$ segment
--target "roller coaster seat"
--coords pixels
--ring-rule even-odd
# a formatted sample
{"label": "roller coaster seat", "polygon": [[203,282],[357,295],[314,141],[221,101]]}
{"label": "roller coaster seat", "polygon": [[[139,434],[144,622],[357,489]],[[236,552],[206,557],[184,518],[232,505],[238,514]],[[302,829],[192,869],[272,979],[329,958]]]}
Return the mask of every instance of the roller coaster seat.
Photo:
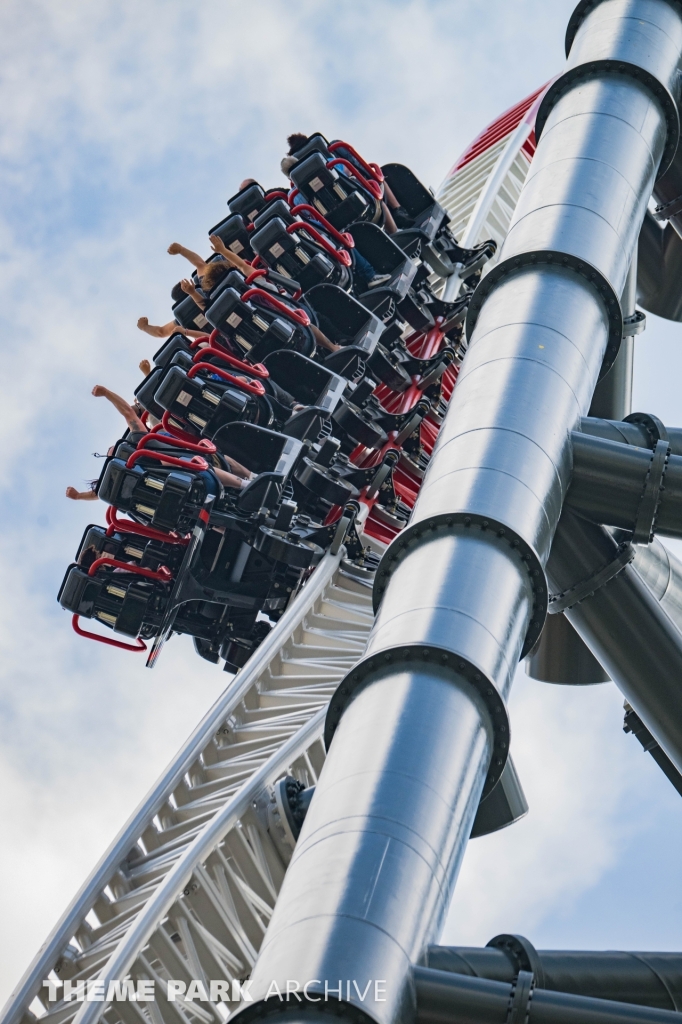
{"label": "roller coaster seat", "polygon": [[382,166],[385,179],[400,204],[414,222],[407,230],[418,233],[426,242],[432,241],[443,223],[448,221],[446,212],[430,192],[419,180],[409,168],[396,162]]}
{"label": "roller coaster seat", "polygon": [[423,265],[418,265],[387,235],[374,224],[358,223],[350,226],[349,230],[354,239],[356,247],[380,274],[391,274],[389,281],[362,293],[358,299],[387,323],[393,318],[392,304],[397,305],[397,311],[402,319],[407,321],[415,330],[426,330],[434,326],[434,318],[423,304],[433,296],[426,294],[423,302],[412,287],[417,287],[417,282],[428,276],[428,269]]}
{"label": "roller coaster seat", "polygon": [[314,152],[309,156],[295,164],[291,171],[291,180],[309,202],[339,230],[345,230],[352,222],[360,220],[374,220],[377,216],[377,200],[372,196],[352,178],[341,174],[333,167],[329,168],[322,153]]}
{"label": "roller coaster seat", "polygon": [[[222,488],[214,475],[190,465],[190,459],[184,459],[182,467],[168,466],[147,456],[129,467],[125,459],[115,456],[107,459],[97,486],[98,496],[104,501],[129,514],[138,521],[161,530],[187,532],[196,520],[207,495],[212,492],[222,498]],[[175,449],[171,458],[183,454]]]}
{"label": "roller coaster seat", "polygon": [[222,240],[226,247],[236,255],[247,261],[252,261],[254,254],[250,242],[250,236],[243,218],[237,214],[233,214],[210,228],[208,235],[216,235]]}
{"label": "roller coaster seat", "polygon": [[191,356],[192,349],[190,344],[185,335],[179,333],[175,333],[169,337],[153,356],[153,362],[156,367],[165,368],[169,366],[175,355],[179,352],[183,352]]}
{"label": "roller coaster seat", "polygon": [[246,224],[253,224],[259,213],[267,202],[265,192],[260,184],[253,182],[246,186],[229,199],[227,203],[231,213],[240,215]]}
{"label": "roller coaster seat", "polygon": [[[138,386],[134,392],[135,397],[140,405],[160,421],[165,410],[155,402],[154,396],[166,372],[166,367],[162,365],[153,367],[151,371]],[[176,352],[171,358],[175,358]],[[171,361],[169,358],[168,364],[169,366]]]}
{"label": "roller coaster seat", "polygon": [[328,410],[330,415],[345,389],[347,382],[340,376],[316,362],[297,353],[288,351],[278,351],[266,357],[264,364],[269,371],[272,379],[298,402],[304,405],[316,406]]}
{"label": "roller coaster seat", "polygon": [[188,295],[182,300],[172,307],[173,316],[176,322],[189,330],[205,330],[208,322],[204,311],[197,305],[192,297]]}
{"label": "roller coaster seat", "polygon": [[157,571],[163,564],[173,572],[179,567],[185,547],[180,543],[166,543],[154,537],[141,536],[133,532],[112,532],[101,526],[90,524],[85,530],[76,555],[76,564],[87,571],[96,559],[107,558],[130,563]]}
{"label": "roller coaster seat", "polygon": [[293,472],[301,454],[302,442],[296,439],[256,425],[242,422],[228,424],[219,430],[214,439],[217,446],[228,458],[232,457],[257,475],[248,485],[241,490],[237,499],[237,507],[244,511],[256,511],[263,507],[273,508],[280,500],[285,483]]}
{"label": "roller coaster seat", "polygon": [[168,584],[136,575],[134,571],[126,572],[120,569],[102,572],[92,576],[85,570],[76,565],[71,565],[67,570],[58,594],[58,600],[63,608],[75,614],[88,618],[94,618],[115,631],[129,637],[136,637],[140,634],[144,620],[158,619],[169,592]]}
{"label": "roller coaster seat", "polygon": [[306,302],[315,312],[319,327],[332,342],[345,347],[352,346],[365,357],[370,356],[385,328],[382,321],[357,300],[336,285],[320,284],[310,289],[306,294]]}
{"label": "roller coaster seat", "polygon": [[235,421],[259,422],[269,426],[272,419],[272,411],[265,396],[251,395],[238,386],[220,379],[213,379],[209,371],[204,371],[191,378],[182,367],[171,365],[166,372],[154,396],[155,403],[172,415],[174,419],[187,426],[190,433],[198,432],[203,437],[212,438],[218,429],[228,423]]}
{"label": "roller coaster seat", "polygon": [[280,217],[272,217],[252,236],[252,247],[271,268],[283,275],[299,282],[303,292],[323,281],[346,284],[350,282],[350,276],[346,267],[337,262],[301,230],[292,233],[287,231],[287,224]]}
{"label": "roller coaster seat", "polygon": [[382,275],[391,274],[390,280],[384,284],[363,293],[359,299],[364,305],[366,298],[373,301],[375,296],[389,294],[397,301],[401,301],[406,295],[417,272],[417,266],[390,237],[376,225],[365,223],[354,223],[348,229],[354,240],[356,248],[372,265],[377,273]]}
{"label": "roller coaster seat", "polygon": [[292,352],[280,351],[266,357],[265,364],[271,375],[271,379],[288,392],[303,408],[293,412],[281,426],[281,431],[288,436],[316,441],[326,420],[330,417],[344,393],[347,383],[343,377],[314,361]]}
{"label": "roller coaster seat", "polygon": [[255,363],[260,362],[266,354],[279,348],[294,347],[296,331],[294,325],[281,317],[243,301],[240,294],[234,287],[224,287],[207,310],[207,321],[224,335],[235,342],[248,361]]}
{"label": "roller coaster seat", "polygon": [[254,222],[254,230],[258,231],[270,220],[274,217],[278,217],[285,222],[287,226],[293,223],[295,218],[287,201],[281,198],[278,198],[264,205]]}

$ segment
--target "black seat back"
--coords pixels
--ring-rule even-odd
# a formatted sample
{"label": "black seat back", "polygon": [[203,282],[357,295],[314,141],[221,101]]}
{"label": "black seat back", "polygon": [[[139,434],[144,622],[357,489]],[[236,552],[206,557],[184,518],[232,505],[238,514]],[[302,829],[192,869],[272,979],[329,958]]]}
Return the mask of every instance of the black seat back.
{"label": "black seat back", "polygon": [[[426,241],[432,241],[442,226],[448,223],[449,218],[444,208],[438,203],[433,195],[419,180],[410,169],[401,164],[393,163],[382,167],[386,181],[401,205],[414,221],[414,228],[418,229]],[[403,244],[409,246],[413,244],[408,233],[403,236]]]}
{"label": "black seat back", "polygon": [[266,203],[266,199],[264,191],[261,185],[254,181],[246,186],[228,200],[227,206],[233,214],[239,214],[247,225],[253,223],[260,211]]}
{"label": "black seat back", "polygon": [[207,320],[202,309],[197,305],[192,297],[188,295],[173,307],[172,311],[174,318],[178,324],[190,330],[205,330],[207,326]]}
{"label": "black seat back", "polygon": [[326,284],[320,284],[310,289],[306,294],[306,301],[316,313],[320,328],[333,343],[343,345],[355,345],[369,356],[385,328],[381,320],[350,295],[337,286]]}
{"label": "black seat back", "polygon": [[372,265],[378,274],[391,274],[403,267],[407,260],[405,253],[393,242],[389,236],[376,225],[367,223],[358,223],[350,225],[348,229],[354,240],[357,249]]}
{"label": "black seat back", "polygon": [[317,152],[321,153],[326,161],[331,159],[332,155],[328,148],[329,142],[321,133],[317,132],[310,136],[305,144],[293,154],[299,163],[313,153]]}
{"label": "black seat back", "polygon": [[294,469],[301,452],[302,442],[267,429],[244,423],[231,423],[219,430],[214,439],[221,451],[237,460],[258,475],[239,493],[237,504],[240,509],[247,512],[256,511],[263,507],[274,508],[280,500],[285,482]]}
{"label": "black seat back", "polygon": [[208,235],[216,235],[221,238],[226,247],[235,254],[248,261],[252,260],[254,255],[250,243],[250,239],[244,219],[237,214],[233,214],[210,228]]}
{"label": "black seat back", "polygon": [[416,218],[430,208],[436,201],[434,197],[410,169],[399,163],[390,163],[382,166],[382,171],[391,190],[400,204],[412,218]]}
{"label": "black seat back", "polygon": [[147,376],[135,390],[134,395],[141,406],[159,420],[162,418],[164,411],[156,402],[154,398],[157,389],[161,383],[167,369],[163,366],[156,366]]}
{"label": "black seat back", "polygon": [[184,334],[176,333],[169,337],[153,356],[153,361],[156,367],[166,368],[170,364],[177,352],[182,352],[190,354],[192,350],[189,342]]}
{"label": "black seat back", "polygon": [[255,473],[275,473],[284,480],[293,469],[301,448],[301,442],[271,430],[252,424],[241,422],[235,422],[222,427],[215,436],[215,443],[227,457],[231,457]]}
{"label": "black seat back", "polygon": [[298,403],[328,411],[329,416],[345,391],[346,382],[343,378],[316,362],[298,353],[290,351],[278,351],[267,356],[264,361],[272,379],[281,387],[295,398]]}
{"label": "black seat back", "polygon": [[374,213],[374,201],[359,185],[355,179],[338,173],[334,168],[328,168],[322,153],[315,152],[292,167],[291,179],[306,199],[311,204],[338,229],[342,230],[352,221],[366,218]]}
{"label": "black seat back", "polygon": [[294,222],[295,218],[286,200],[278,198],[273,201],[266,204],[259,213],[254,222],[254,230],[257,231],[266,223],[274,217],[278,217],[288,225]]}

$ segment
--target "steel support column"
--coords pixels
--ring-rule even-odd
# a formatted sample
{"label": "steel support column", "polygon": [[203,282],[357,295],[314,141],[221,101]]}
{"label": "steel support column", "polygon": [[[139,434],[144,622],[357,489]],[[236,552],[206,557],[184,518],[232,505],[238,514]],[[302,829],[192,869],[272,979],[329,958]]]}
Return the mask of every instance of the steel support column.
{"label": "steel support column", "polygon": [[419,967],[414,970],[418,1007],[418,1024],[498,1024],[510,1021],[526,1021],[530,1024],[594,1024],[597,1020],[601,1024],[681,1024],[682,1013],[604,999],[599,999],[538,988],[532,989],[533,974],[521,971],[513,984],[454,974]]}
{"label": "steel support column", "polygon": [[[628,554],[605,529],[566,511],[562,516],[547,567],[550,580],[564,607],[564,613],[678,769],[682,771],[682,634],[647,585],[632,561],[628,564],[622,556]],[[655,575],[655,560],[650,557],[645,562]]]}

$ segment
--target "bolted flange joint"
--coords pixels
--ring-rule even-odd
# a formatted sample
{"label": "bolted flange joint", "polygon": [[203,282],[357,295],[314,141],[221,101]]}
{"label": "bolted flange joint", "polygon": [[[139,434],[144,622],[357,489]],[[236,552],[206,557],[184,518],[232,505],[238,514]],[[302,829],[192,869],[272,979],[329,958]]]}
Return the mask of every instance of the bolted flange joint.
{"label": "bolted flange joint", "polygon": [[495,686],[483,673],[480,668],[469,660],[433,644],[416,643],[402,645],[379,651],[360,661],[338,687],[330,702],[325,723],[324,740],[328,750],[344,711],[380,670],[426,665],[452,675],[454,681],[463,678],[475,689],[482,700],[488,713],[493,731],[493,749],[481,799],[488,795],[500,779],[509,755],[510,725],[506,705]]}

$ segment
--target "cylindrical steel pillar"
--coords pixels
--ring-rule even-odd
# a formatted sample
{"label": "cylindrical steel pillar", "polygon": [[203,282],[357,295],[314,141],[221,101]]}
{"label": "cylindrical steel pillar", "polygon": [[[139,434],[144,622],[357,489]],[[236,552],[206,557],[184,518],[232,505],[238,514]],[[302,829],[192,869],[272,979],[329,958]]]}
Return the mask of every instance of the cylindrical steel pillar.
{"label": "cylindrical steel pillar", "polygon": [[[532,970],[539,988],[595,998],[630,1003],[668,1010],[682,1011],[682,954],[670,952],[535,950],[527,940],[517,936],[499,936],[484,948],[430,946],[423,966],[436,970],[512,983],[520,969]],[[515,955],[514,946],[520,947],[521,956]],[[530,949],[531,957],[522,955]]]}
{"label": "cylindrical steel pillar", "polygon": [[[548,573],[564,613],[678,769],[682,769],[682,635],[630,560],[635,553],[622,546],[604,529],[566,511],[562,516],[548,564]],[[654,577],[656,557],[644,558]],[[664,575],[663,559],[659,567]]]}
{"label": "cylindrical steel pillar", "polygon": [[514,984],[417,967],[414,972],[418,998],[418,1024],[499,1024],[509,1021],[526,1021],[530,1024],[659,1024],[681,1024],[682,1013],[622,1002],[594,998],[531,987],[532,974],[521,973]]}
{"label": "cylindrical steel pillar", "polygon": [[682,537],[682,456],[670,455],[670,445],[665,441],[659,441],[653,451],[616,442],[573,431],[573,477],[566,498],[567,505],[586,518],[598,523],[630,531],[636,543],[648,543],[654,532],[673,537]]}
{"label": "cylindrical steel pillar", "polygon": [[[585,10],[562,85],[554,86],[544,104],[544,128],[499,264],[483,279],[469,312],[470,345],[411,522],[388,550],[377,573],[376,598],[381,604],[365,657],[342,683],[330,705],[327,739],[337,730],[252,976],[253,1003],[240,1012],[250,1018],[282,1008],[278,998],[263,1006],[275,983],[281,992],[291,978],[306,983],[318,1009],[369,1016],[381,1024],[411,1019],[416,1004],[410,966],[432,940],[446,910],[480,794],[493,786],[504,767],[509,740],[505,701],[519,656],[529,652],[542,627],[547,596],[544,568],[571,474],[570,432],[587,412],[604,359],[613,360],[622,335],[620,296],[661,158],[676,147],[679,127],[673,95],[682,45],[682,11],[669,0],[606,0]],[[323,1000],[332,986],[341,1009]]]}

